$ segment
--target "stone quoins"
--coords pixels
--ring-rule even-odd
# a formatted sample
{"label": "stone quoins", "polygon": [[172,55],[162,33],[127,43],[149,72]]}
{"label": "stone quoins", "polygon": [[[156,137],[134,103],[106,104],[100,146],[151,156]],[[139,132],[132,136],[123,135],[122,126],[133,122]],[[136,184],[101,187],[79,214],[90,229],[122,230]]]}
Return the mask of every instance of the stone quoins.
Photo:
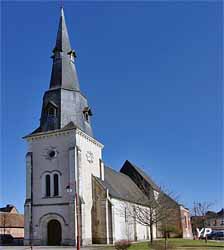
{"label": "stone quoins", "polygon": [[77,134],[81,136],[86,139],[86,140],[91,142],[98,146],[98,147],[103,148],[104,147],[103,144],[100,143],[89,136],[80,130],[77,129]]}

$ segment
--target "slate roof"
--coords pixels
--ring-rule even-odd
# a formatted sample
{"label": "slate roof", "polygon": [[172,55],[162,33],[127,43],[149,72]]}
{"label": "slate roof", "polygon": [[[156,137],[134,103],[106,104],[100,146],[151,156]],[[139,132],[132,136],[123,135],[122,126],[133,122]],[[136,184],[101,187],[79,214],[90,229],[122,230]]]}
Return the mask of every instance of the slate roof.
{"label": "slate roof", "polygon": [[217,215],[220,216],[224,217],[224,209],[222,208],[218,213],[217,211]]}
{"label": "slate roof", "polygon": [[126,175],[122,173],[116,171],[111,168],[105,166],[104,175],[105,176],[104,181],[100,180],[105,187],[108,188],[109,192],[110,195],[115,198],[144,205],[146,205],[147,199],[146,197],[132,180]]}
{"label": "slate roof", "polygon": [[212,211],[208,211],[206,214],[206,216],[211,217],[216,217],[217,215],[217,213]]}
{"label": "slate roof", "polygon": [[[75,123],[71,121],[71,123],[70,121],[67,125],[60,129],[49,131],[48,131],[49,133],[62,132],[68,130],[76,129],[77,128],[81,130],[82,132],[83,130],[74,124]],[[41,129],[41,127],[39,127],[36,129],[31,133],[23,137],[24,138],[26,138],[33,135],[39,135],[44,134],[47,132],[43,132]]]}
{"label": "slate roof", "polygon": [[79,89],[80,91],[78,78],[76,70],[74,63],[71,62],[71,55],[75,56],[75,52],[71,49],[70,41],[67,29],[63,8],[61,8],[61,14],[59,24],[55,46],[53,50],[53,63],[50,84],[50,89],[54,88],[58,88],[58,87],[67,89],[79,91]]}
{"label": "slate roof", "polygon": [[67,51],[67,52],[71,51],[71,48],[70,41],[69,37],[65,20],[64,11],[62,7],[61,9],[61,14],[59,24],[57,35],[56,42],[54,50],[63,51]]}
{"label": "slate roof", "polygon": [[223,208],[218,212],[217,213],[213,211],[209,211],[206,213],[206,217],[207,216],[211,218],[221,218],[219,217],[224,218],[224,209]]}
{"label": "slate roof", "polygon": [[15,207],[15,206],[8,204],[9,205],[5,205],[7,206],[5,207],[0,208],[0,212],[5,212],[10,213],[14,207],[16,210],[17,210]]}
{"label": "slate roof", "polygon": [[154,190],[159,191],[160,191],[160,189],[156,184],[142,169],[143,168],[140,168],[134,164],[127,160],[126,160],[120,171],[121,172],[125,174],[126,174],[124,170],[126,166],[127,167],[132,168],[136,170],[151,186]]}

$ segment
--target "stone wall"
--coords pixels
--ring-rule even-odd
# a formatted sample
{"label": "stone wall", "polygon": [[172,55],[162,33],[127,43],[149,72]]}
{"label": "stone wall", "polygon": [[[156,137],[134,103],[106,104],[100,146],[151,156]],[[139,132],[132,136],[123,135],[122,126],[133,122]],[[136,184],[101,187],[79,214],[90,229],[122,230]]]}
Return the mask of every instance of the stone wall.
{"label": "stone wall", "polygon": [[0,228],[0,233],[1,235],[8,234],[12,235],[14,238],[23,238],[24,236],[24,228],[9,228],[5,227],[7,228]]}
{"label": "stone wall", "polygon": [[[124,239],[134,241],[149,240],[150,238],[150,231],[149,227],[145,226],[142,225],[136,222],[133,218],[133,216],[129,216],[129,214],[128,210],[132,209],[135,205],[132,203],[112,198],[111,200],[112,206],[113,228],[113,230],[114,242],[120,240]],[[156,229],[154,226],[153,231],[154,238],[156,238]],[[126,213],[124,209],[128,209]]]}
{"label": "stone wall", "polygon": [[79,171],[78,169],[79,175],[79,194],[83,201],[82,208],[82,240],[84,245],[92,244],[92,208],[93,204],[92,189],[92,176],[96,176],[96,177],[100,178],[101,174],[101,170],[102,166],[101,161],[102,163],[102,151],[103,145],[98,142],[91,137],[83,133],[82,131],[78,130],[76,134],[76,143],[79,153]]}
{"label": "stone wall", "polygon": [[95,244],[106,244],[107,242],[107,234],[106,207],[106,203],[107,195],[105,190],[95,177],[92,178],[93,184],[93,198],[92,217],[92,238],[93,236],[92,243]]}

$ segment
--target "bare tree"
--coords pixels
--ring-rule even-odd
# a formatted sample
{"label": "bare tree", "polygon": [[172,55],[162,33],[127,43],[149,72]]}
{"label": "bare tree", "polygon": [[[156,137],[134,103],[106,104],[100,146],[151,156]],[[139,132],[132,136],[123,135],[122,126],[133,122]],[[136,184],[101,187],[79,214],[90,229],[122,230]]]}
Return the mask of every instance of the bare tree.
{"label": "bare tree", "polygon": [[3,235],[7,234],[6,233],[6,230],[8,222],[7,219],[8,221],[8,213],[2,212],[0,215],[0,224],[3,229]]}
{"label": "bare tree", "polygon": [[147,185],[144,181],[145,180],[136,181],[138,186],[144,195],[140,199],[138,204],[129,203],[125,203],[125,208],[122,210],[125,211],[125,216],[132,218],[134,222],[141,224],[150,228],[150,241],[152,245],[154,239],[153,232],[153,228],[156,227],[161,230],[161,233],[164,233],[165,240],[168,236],[168,233],[173,232],[175,227],[177,232],[177,217],[179,222],[180,215],[179,212],[179,206],[175,198],[170,198],[173,197],[173,193],[163,191],[161,187],[159,190],[155,190]]}
{"label": "bare tree", "polygon": [[[211,208],[214,204],[215,203],[209,202],[194,202],[193,209],[192,207],[192,212],[193,216],[192,217],[192,225],[193,233],[196,234],[196,229],[199,228],[205,228],[207,225],[207,220],[209,217],[209,213],[208,213]],[[205,239],[207,243],[207,235]]]}

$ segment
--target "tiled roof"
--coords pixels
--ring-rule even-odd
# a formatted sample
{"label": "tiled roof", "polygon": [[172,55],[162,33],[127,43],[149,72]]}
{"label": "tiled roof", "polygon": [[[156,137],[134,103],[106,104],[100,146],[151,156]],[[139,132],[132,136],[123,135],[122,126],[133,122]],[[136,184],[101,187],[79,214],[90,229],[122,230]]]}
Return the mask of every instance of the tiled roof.
{"label": "tiled roof", "polygon": [[21,214],[5,213],[0,213],[0,227],[4,227],[17,228],[23,228],[24,226],[24,216]]}

